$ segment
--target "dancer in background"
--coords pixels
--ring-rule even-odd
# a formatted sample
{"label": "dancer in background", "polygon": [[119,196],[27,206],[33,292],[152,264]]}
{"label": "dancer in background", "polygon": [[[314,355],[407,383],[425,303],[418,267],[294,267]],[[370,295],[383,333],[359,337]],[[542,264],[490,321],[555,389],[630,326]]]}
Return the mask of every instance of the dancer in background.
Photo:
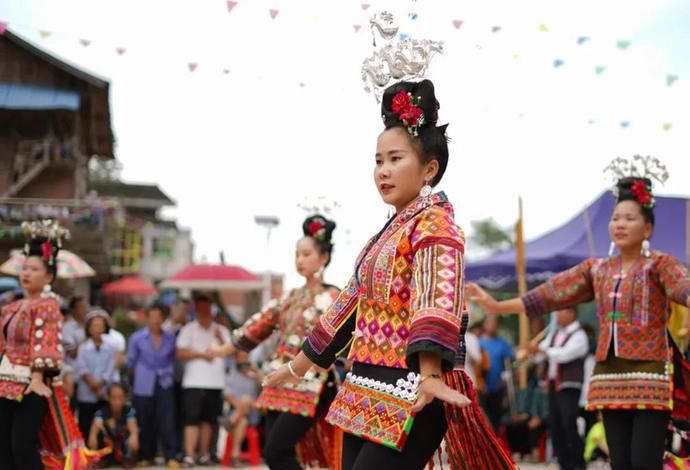
{"label": "dancer in background", "polygon": [[[682,263],[668,254],[652,250],[650,241],[654,226],[654,202],[651,177],[663,183],[669,175],[656,159],[636,157],[632,165],[617,159],[611,167],[619,177],[615,187],[617,202],[609,223],[612,251],[608,258],[587,260],[565,272],[558,274],[523,297],[498,302],[476,285],[469,286],[470,299],[478,303],[488,312],[505,314],[525,312],[531,317],[595,300],[597,307],[600,332],[596,354],[596,364],[589,384],[588,409],[602,411],[608,446],[613,470],[658,470],[662,468],[666,432],[672,407],[672,349],[667,331],[669,307],[672,301],[682,305],[690,305],[690,278]],[[628,176],[625,172],[636,167],[645,169],[645,174]],[[618,254],[613,255],[613,247],[618,249]]]}
{"label": "dancer in background", "polygon": [[57,276],[57,257],[63,238],[69,233],[53,221],[40,221],[22,224],[27,237],[23,252],[25,259],[20,276],[21,285],[24,292],[23,298],[3,307],[0,313],[0,469],[5,470],[34,470],[52,468],[85,469],[102,454],[88,451],[67,403],[61,384],[52,382],[59,374],[65,356],[61,339],[63,323],[59,302],[50,289]]}
{"label": "dancer in background", "polygon": [[297,381],[316,365],[325,368],[333,364],[340,351],[349,349],[349,358],[354,364],[329,411],[326,420],[344,430],[342,465],[345,470],[362,470],[391,468],[417,470],[426,466],[444,438],[447,446],[442,465],[448,464],[453,468],[480,468],[503,469],[513,467],[481,417],[470,380],[464,370],[464,335],[468,320],[464,299],[464,235],[454,221],[453,208],[444,193],[432,194],[432,188],[440,182],[448,164],[447,125],[438,126],[439,106],[431,80],[400,82],[384,90],[381,108],[385,130],[379,135],[375,155],[374,181],[383,201],[395,207],[396,214],[367,244],[357,260],[354,275],[326,315],[322,315],[298,356],[267,378],[270,387]]}
{"label": "dancer in background", "polygon": [[[318,322],[321,314],[326,311],[338,294],[338,289],[323,282],[323,272],[330,262],[333,248],[332,235],[337,224],[321,215],[307,217],[303,224],[303,236],[297,243],[295,260],[297,270],[305,279],[305,285],[291,291],[281,300],[270,304],[260,313],[255,314],[240,328],[234,332],[232,343],[213,350],[217,354],[230,355],[237,349],[249,351],[264,341],[277,329],[280,333],[279,345],[274,357],[270,362],[270,369],[275,370],[287,363],[298,353],[303,342]],[[334,455],[333,432],[327,426],[303,439],[323,416],[336,393],[335,377],[332,371],[317,371],[313,370],[295,387],[285,388],[269,386],[264,388],[256,403],[257,407],[268,411],[267,419],[268,433],[263,456],[271,469],[290,470],[302,468],[299,460],[306,465],[317,459],[322,466],[333,467]],[[296,452],[296,445],[303,440],[299,458]]]}

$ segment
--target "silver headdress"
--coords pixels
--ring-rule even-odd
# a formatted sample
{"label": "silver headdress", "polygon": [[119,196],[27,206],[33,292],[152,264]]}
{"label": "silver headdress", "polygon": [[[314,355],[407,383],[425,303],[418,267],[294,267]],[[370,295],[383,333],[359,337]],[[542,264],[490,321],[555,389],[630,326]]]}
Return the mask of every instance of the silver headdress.
{"label": "silver headdress", "polygon": [[392,42],[399,30],[392,13],[385,11],[379,14],[375,14],[370,21],[371,30],[374,38],[374,47],[376,47],[376,35],[378,34],[384,42],[383,46],[374,51],[372,55],[363,61],[361,73],[365,91],[373,93],[377,101],[380,102],[384,89],[398,81],[419,79],[423,78],[432,59],[436,53],[443,53],[443,43],[425,39],[407,39],[396,42]]}
{"label": "silver headdress", "polygon": [[619,180],[627,177],[646,178],[657,182],[663,185],[669,179],[669,174],[665,165],[661,163],[659,159],[654,157],[635,155],[630,159],[626,159],[619,157],[613,160],[603,171],[610,174],[613,180],[614,185],[613,192],[616,197],[618,197],[618,189],[617,184]]}

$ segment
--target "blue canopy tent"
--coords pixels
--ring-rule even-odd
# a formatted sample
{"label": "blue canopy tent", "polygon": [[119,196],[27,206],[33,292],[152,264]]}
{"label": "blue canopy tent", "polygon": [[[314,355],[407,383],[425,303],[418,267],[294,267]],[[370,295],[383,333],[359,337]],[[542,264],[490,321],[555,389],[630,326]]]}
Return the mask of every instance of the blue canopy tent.
{"label": "blue canopy tent", "polygon": [[[608,223],[615,204],[615,199],[609,191],[602,194],[593,202],[564,225],[526,244],[526,272],[528,281],[532,282],[546,279],[552,274],[569,268],[593,256],[606,258],[610,244]],[[655,214],[656,221],[654,233],[650,241],[653,249],[657,249],[673,255],[685,263],[690,262],[690,199],[685,198],[657,196]],[[467,263],[466,274],[468,280],[477,282],[490,288],[500,288],[515,281],[516,273],[516,254],[514,248],[496,253],[485,258]]]}

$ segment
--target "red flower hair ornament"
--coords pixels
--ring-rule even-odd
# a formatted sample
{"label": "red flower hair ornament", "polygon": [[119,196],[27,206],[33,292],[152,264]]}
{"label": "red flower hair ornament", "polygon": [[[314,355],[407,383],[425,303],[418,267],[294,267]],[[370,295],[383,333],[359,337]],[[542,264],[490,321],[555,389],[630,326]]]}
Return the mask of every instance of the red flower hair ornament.
{"label": "red flower hair ornament", "polygon": [[640,205],[647,209],[653,209],[655,205],[655,201],[653,197],[651,192],[651,188],[644,181],[640,180],[634,183],[631,188],[631,191]]}
{"label": "red flower hair ornament", "polygon": [[423,111],[419,106],[420,97],[413,97],[411,93],[400,90],[393,98],[391,108],[406,128],[409,134],[416,137],[418,134],[419,127],[423,125],[426,121]]}
{"label": "red flower hair ornament", "polygon": [[315,219],[309,223],[308,228],[309,234],[314,238],[320,241],[324,241],[326,233],[326,226],[325,221],[319,219]]}

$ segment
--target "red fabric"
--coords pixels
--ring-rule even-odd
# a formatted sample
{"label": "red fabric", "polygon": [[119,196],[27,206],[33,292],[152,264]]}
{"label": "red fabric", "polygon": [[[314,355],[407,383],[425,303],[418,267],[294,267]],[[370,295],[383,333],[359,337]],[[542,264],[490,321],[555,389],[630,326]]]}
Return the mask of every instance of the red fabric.
{"label": "red fabric", "polygon": [[158,292],[155,287],[137,276],[127,276],[113,282],[105,284],[102,288],[102,292],[106,295],[154,295]]}
{"label": "red fabric", "polygon": [[237,281],[261,281],[258,277],[243,268],[239,266],[223,265],[207,265],[190,265],[167,280],[172,281],[193,281],[214,280]]}

